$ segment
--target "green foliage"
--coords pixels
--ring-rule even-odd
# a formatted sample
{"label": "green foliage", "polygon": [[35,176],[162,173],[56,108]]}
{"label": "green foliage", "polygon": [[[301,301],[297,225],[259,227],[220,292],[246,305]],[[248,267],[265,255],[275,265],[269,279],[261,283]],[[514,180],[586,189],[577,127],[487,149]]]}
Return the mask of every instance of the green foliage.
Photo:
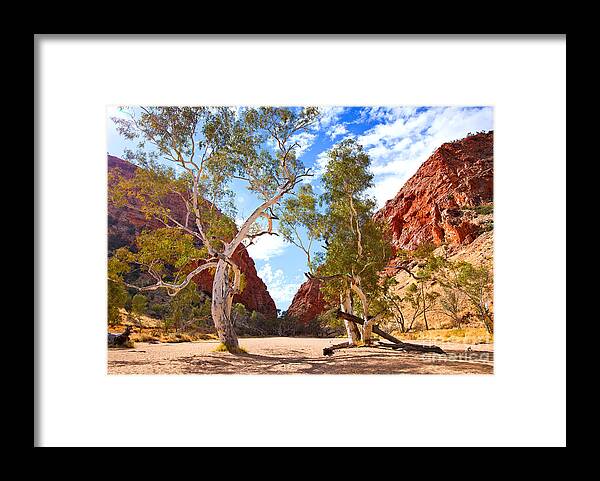
{"label": "green foliage", "polygon": [[315,325],[306,326],[287,316],[283,312],[278,318],[269,318],[256,311],[249,312],[242,304],[238,303],[232,306],[231,317],[236,331],[239,335],[246,336],[293,336],[311,333],[317,336],[318,330]]}
{"label": "green foliage", "polygon": [[485,204],[477,206],[474,209],[477,214],[484,215],[492,214],[493,212],[493,204]]}
{"label": "green foliage", "polygon": [[480,215],[488,215],[493,213],[493,204],[491,203],[489,204],[482,204],[477,206],[471,207],[465,207],[462,209],[468,211],[472,211]]}
{"label": "green foliage", "polygon": [[433,256],[434,251],[437,247],[436,245],[430,242],[421,243],[411,254],[413,258],[424,260],[430,260]]}
{"label": "green foliage", "polygon": [[242,326],[247,323],[250,316],[244,305],[240,303],[237,303],[232,306],[231,317],[234,327],[238,326]]}
{"label": "green foliage", "polygon": [[343,320],[337,317],[337,306],[322,313],[313,321],[307,327],[309,332],[319,335],[334,336],[342,336],[346,334],[346,328]]}
{"label": "green foliage", "polygon": [[405,304],[407,300],[406,298],[402,298],[397,292],[396,287],[398,282],[394,276],[387,275],[383,275],[381,279],[382,289],[382,293],[376,300],[373,306],[375,312],[379,312],[385,314],[385,317],[394,321],[397,327],[402,333],[407,332],[408,328],[405,315]]}
{"label": "green foliage", "polygon": [[367,191],[372,185],[373,176],[369,171],[370,159],[359,144],[350,139],[341,142],[329,152],[329,161],[322,179],[324,191],[319,202],[324,209],[322,236],[326,245],[326,253],[323,265],[319,271],[322,276],[338,276],[325,283],[324,292],[331,302],[336,302],[339,293],[349,288],[349,282],[356,282],[369,298],[374,299],[380,295],[379,271],[384,267],[391,255],[390,243],[382,226],[374,222],[375,201],[367,196]]}
{"label": "green foliage", "polygon": [[366,200],[365,191],[373,185],[373,175],[369,172],[370,158],[364,151],[361,145],[352,139],[346,139],[333,148],[328,153],[329,160],[323,178],[323,183],[327,188],[322,197],[327,203],[344,211],[350,209],[350,205],[344,205],[349,198]]}
{"label": "green foliage", "polygon": [[195,320],[196,316],[200,313],[202,308],[200,304],[201,300],[196,284],[192,282],[179,291],[170,301],[169,306],[168,313],[163,323],[166,332],[174,326],[176,330],[182,330],[189,326]]}
{"label": "green foliage", "polygon": [[[293,136],[308,129],[317,120],[319,113],[315,107],[301,108],[261,107],[257,109],[247,109],[243,115],[246,127],[246,133],[253,132],[248,143],[256,152],[239,159],[237,165],[237,175],[248,180],[249,189],[264,199],[271,198],[279,188],[287,182],[293,181],[294,177],[305,170],[303,165],[297,158],[296,152],[299,144],[291,140]],[[263,144],[268,140],[275,143],[277,147],[274,154]]]}
{"label": "green foliage", "polygon": [[450,318],[454,327],[461,328],[462,323],[461,308],[461,293],[459,290],[446,287],[443,287],[439,300],[442,312]]}
{"label": "green foliage", "polygon": [[239,293],[245,292],[244,291],[247,285],[247,280],[246,276],[242,271],[240,274],[240,278]]}
{"label": "green foliage", "polygon": [[440,293],[434,292],[430,292],[427,288],[425,283],[427,279],[423,277],[416,283],[411,283],[407,288],[405,292],[405,300],[409,303],[412,308],[412,319],[408,327],[407,331],[410,331],[414,323],[419,317],[423,318],[425,329],[429,329],[427,318],[427,312],[433,309]]}
{"label": "green foliage", "polygon": [[228,347],[224,344],[223,343],[219,343],[214,350],[214,352],[228,352],[232,354],[247,354],[248,352],[246,349],[240,346],[234,349]]}
{"label": "green foliage", "polygon": [[135,263],[145,266],[151,267],[153,271],[159,274],[163,274],[165,265],[169,265],[173,266],[177,269],[181,269],[187,266],[194,261],[202,259],[206,256],[206,249],[196,247],[192,236],[181,231],[167,228],[163,228],[143,232],[137,237],[136,242],[138,251],[134,254],[132,253],[130,257]]}
{"label": "green foliage", "polygon": [[204,301],[199,307],[197,313],[199,318],[206,318],[211,316],[211,302],[210,298],[208,298],[204,300]]}
{"label": "green foliage", "polygon": [[413,309],[421,314],[423,313],[423,309],[434,303],[439,295],[438,293],[426,291],[422,282],[417,283],[413,282],[406,288],[405,295],[406,293],[405,300],[409,302]]}
{"label": "green foliage", "polygon": [[126,288],[122,283],[111,280],[108,280],[108,312],[107,317],[109,326],[115,325],[119,323],[120,319],[119,309],[124,307],[129,297]]}
{"label": "green foliage", "polygon": [[493,319],[491,310],[492,298],[492,286],[493,280],[490,270],[485,266],[475,266],[467,262],[459,262],[456,267],[458,271],[457,280],[459,287],[469,300],[472,306],[476,309],[481,321],[487,329],[489,333],[493,333]]}
{"label": "green foliage", "polygon": [[130,259],[129,254],[129,250],[126,248],[120,248],[115,251],[115,254],[108,259],[108,278],[113,280],[123,282],[123,276],[130,271],[130,267],[129,263]]}
{"label": "green foliage", "polygon": [[491,272],[485,265],[477,266],[465,261],[443,261],[435,272],[435,279],[443,288],[441,303],[443,311],[452,318],[455,324],[459,324],[463,321],[460,313],[463,296],[469,305],[474,309],[478,317],[490,334],[493,332],[493,316],[491,307],[493,299],[493,280]]}
{"label": "green foliage", "polygon": [[132,299],[132,312],[138,315],[142,315],[146,314],[147,308],[147,299],[145,295],[139,294],[135,294]]}
{"label": "green foliage", "polygon": [[[425,329],[429,329],[427,314],[436,307],[440,293],[430,289],[432,284],[438,282],[438,275],[448,265],[445,257],[435,255],[436,246],[431,243],[423,243],[416,249],[412,251],[402,251],[398,253],[398,262],[404,266],[414,280],[405,290],[405,298],[400,298],[392,293],[385,293],[388,301],[388,312],[399,316],[398,322],[401,332],[409,332],[413,327],[416,320],[422,318]],[[412,313],[410,319],[406,319],[402,310],[403,305],[409,306]]]}
{"label": "green foliage", "polygon": [[239,303],[235,319],[236,331],[243,335],[258,336],[277,335],[277,319],[271,319],[256,311],[249,312]]}
{"label": "green foliage", "polygon": [[148,311],[149,309],[149,314],[153,317],[161,319],[165,316],[168,310],[168,305],[163,303],[151,303],[149,306]]}
{"label": "green foliage", "polygon": [[[162,188],[174,186],[174,181],[186,182],[191,182],[194,171],[202,169],[204,175],[199,176],[198,192],[202,198],[208,200],[222,208],[226,208],[229,191],[223,188],[228,171],[220,168],[230,155],[237,142],[235,137],[242,125],[236,120],[234,111],[230,108],[184,107],[143,107],[126,109],[132,118],[114,118],[118,131],[125,137],[137,141],[138,149],[126,151],[126,158],[145,168],[148,182],[145,187],[157,186],[156,194],[138,183],[138,187],[142,187],[141,209],[153,209],[161,207],[152,201],[162,198],[167,191]],[[170,161],[179,169],[177,173],[172,169],[159,167],[158,159]],[[189,183],[184,190],[191,188]],[[202,160],[202,166],[198,163]]]}
{"label": "green foliage", "polygon": [[124,281],[124,276],[129,273],[130,269],[127,259],[129,252],[126,248],[118,248],[115,252],[108,260],[107,270],[108,280],[108,290],[107,294],[108,310],[107,316],[109,325],[117,325],[120,321],[120,316],[119,309],[127,308],[131,309],[131,299],[126,288]]}

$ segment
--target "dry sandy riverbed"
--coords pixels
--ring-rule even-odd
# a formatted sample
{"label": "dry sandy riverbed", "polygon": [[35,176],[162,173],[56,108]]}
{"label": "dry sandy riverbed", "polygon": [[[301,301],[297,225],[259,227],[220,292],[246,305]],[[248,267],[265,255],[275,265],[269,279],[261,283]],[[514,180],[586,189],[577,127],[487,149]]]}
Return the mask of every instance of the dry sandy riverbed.
{"label": "dry sandy riverbed", "polygon": [[465,351],[469,346],[461,344],[435,343],[446,351],[448,355],[398,352],[380,348],[363,347],[336,351],[333,356],[323,356],[323,348],[344,341],[339,339],[273,337],[269,338],[240,338],[240,345],[247,350],[248,354],[235,355],[225,352],[214,352],[217,341],[151,344],[138,342],[133,349],[108,349],[108,374],[348,374],[392,374],[396,373],[419,374],[493,374],[493,345],[471,345],[471,352]]}

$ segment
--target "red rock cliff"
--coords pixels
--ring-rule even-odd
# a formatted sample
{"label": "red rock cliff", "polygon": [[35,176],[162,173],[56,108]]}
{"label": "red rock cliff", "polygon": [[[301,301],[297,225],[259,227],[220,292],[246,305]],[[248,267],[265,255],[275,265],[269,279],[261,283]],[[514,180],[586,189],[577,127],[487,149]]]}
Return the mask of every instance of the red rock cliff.
{"label": "red rock cliff", "polygon": [[[254,262],[245,249],[238,248],[234,255],[234,259],[240,267],[246,278],[246,287],[242,293],[234,297],[234,303],[242,303],[247,309],[257,311],[270,318],[276,317],[276,306],[263,281],[258,277]],[[160,224],[148,220],[140,213],[130,209],[116,207],[108,202],[108,243],[109,251],[119,247],[133,245],[135,238],[144,227],[157,228]],[[108,155],[108,170],[119,169],[124,176],[132,176],[138,167],[117,157]],[[194,279],[200,289],[210,294],[212,289],[212,276],[208,271],[204,271]],[[165,201],[176,217],[184,218],[185,207],[177,197],[173,196]]]}
{"label": "red rock cliff", "polygon": [[413,249],[423,242],[458,244],[468,244],[478,236],[478,226],[472,222],[463,209],[493,202],[493,132],[476,134],[457,141],[443,144],[424,162],[415,174],[405,184],[394,198],[386,202],[385,206],[376,214],[376,218],[388,223],[392,232],[392,242],[394,247],[404,249]]}
{"label": "red rock cliff", "polygon": [[[410,178],[393,199],[389,200],[381,210],[377,212],[375,218],[388,223],[392,231],[392,242],[394,247],[404,249],[413,249],[423,242],[458,244],[470,244],[479,234],[479,226],[464,208],[473,207],[493,201],[493,132],[475,134],[458,141],[443,144],[423,163],[414,176]],[[321,313],[325,307],[318,285],[313,281],[307,281],[299,288],[287,312],[302,322],[306,323]]]}
{"label": "red rock cliff", "polygon": [[320,290],[320,281],[317,279],[309,279],[302,284],[293,299],[287,311],[287,316],[301,323],[306,324],[315,318],[325,310],[326,305]]}

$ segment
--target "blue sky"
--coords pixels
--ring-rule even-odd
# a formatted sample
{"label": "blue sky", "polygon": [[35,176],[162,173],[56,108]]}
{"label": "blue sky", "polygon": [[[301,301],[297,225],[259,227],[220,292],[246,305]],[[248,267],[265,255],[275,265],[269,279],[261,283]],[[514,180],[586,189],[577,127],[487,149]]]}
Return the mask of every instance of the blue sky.
{"label": "blue sky", "polygon": [[[322,114],[318,125],[309,132],[303,134],[297,139],[301,145],[300,158],[307,167],[312,167],[315,175],[310,181],[318,192],[320,177],[325,165],[327,150],[343,139],[352,137],[361,143],[371,158],[371,169],[374,176],[374,187],[369,191],[380,207],[398,191],[435,149],[445,142],[462,138],[471,132],[493,130],[493,109],[488,107],[347,107],[327,106],[320,109]],[[267,285],[278,309],[286,310],[301,283],[305,281],[306,261],[303,253],[296,247],[286,243],[280,236],[262,236],[249,249],[259,275]],[[119,114],[116,108],[107,107],[107,152],[120,157],[129,144],[119,136],[110,118]],[[236,194],[237,221],[249,215],[259,203],[258,199],[240,183],[233,186]]]}

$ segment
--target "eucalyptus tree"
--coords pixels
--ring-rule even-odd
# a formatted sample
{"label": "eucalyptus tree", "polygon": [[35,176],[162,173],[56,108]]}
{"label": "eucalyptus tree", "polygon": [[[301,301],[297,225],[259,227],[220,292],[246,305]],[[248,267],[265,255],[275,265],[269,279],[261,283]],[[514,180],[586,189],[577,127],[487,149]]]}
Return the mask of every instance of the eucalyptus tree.
{"label": "eucalyptus tree", "polygon": [[123,285],[112,282],[108,282],[107,297],[107,312],[108,316],[107,318],[109,326],[113,326],[119,324],[121,317],[119,309],[124,308],[128,298],[128,294],[126,289]]}
{"label": "eucalyptus tree", "polygon": [[[233,256],[237,250],[246,248],[259,236],[273,234],[274,207],[310,173],[297,158],[298,135],[310,128],[318,116],[317,108],[244,108],[240,109],[199,107],[142,107],[128,110],[129,118],[115,118],[118,130],[126,138],[137,142],[137,149],[128,151],[125,157],[141,167],[131,178],[115,175],[109,179],[109,200],[117,205],[135,209],[162,227],[144,234],[138,238],[138,252],[116,252],[123,262],[139,265],[153,280],[153,284],[142,286],[127,285],[142,291],[165,289],[173,297],[201,272],[208,269],[214,272],[212,290],[211,313],[220,340],[229,351],[238,351],[238,340],[231,319],[232,298],[242,287],[242,274]],[[234,214],[232,181],[242,182],[261,202],[237,229],[230,217]],[[181,216],[172,210],[171,198],[176,198],[186,209]],[[175,266],[175,274],[170,278],[167,266]],[[118,272],[113,281],[123,281],[123,274]]]}
{"label": "eucalyptus tree", "polygon": [[183,331],[191,324],[195,321],[195,316],[199,311],[198,307],[202,299],[194,283],[190,283],[184,288],[179,291],[171,300],[168,307],[168,314],[165,316],[167,321],[165,324],[166,332],[171,325],[175,326],[175,331]]}
{"label": "eucalyptus tree", "polygon": [[[359,144],[351,139],[347,139],[334,146],[328,153],[328,162],[321,181],[323,190],[317,206],[314,194],[309,187],[303,186],[296,199],[287,201],[281,220],[286,239],[300,247],[308,255],[310,275],[324,281],[322,288],[326,296],[332,301],[338,302],[343,312],[354,314],[353,294],[359,299],[361,313],[364,320],[362,338],[365,343],[370,343],[373,323],[381,316],[372,316],[371,308],[377,303],[383,288],[379,273],[391,256],[390,243],[386,241],[382,227],[373,220],[375,202],[366,193],[373,184],[373,176],[369,171],[370,159]],[[303,225],[309,242],[316,238],[323,242],[325,251],[324,255],[311,259],[307,244],[299,243],[298,225]],[[360,339],[360,332],[354,323],[344,320],[349,344],[357,344]]]}
{"label": "eucalyptus tree", "polygon": [[[373,176],[370,171],[370,159],[359,143],[352,139],[346,139],[330,150],[328,154],[328,163],[322,179],[324,191],[321,197],[321,202],[325,209],[325,217],[323,237],[326,248],[325,261],[320,272],[330,278],[327,289],[339,292],[341,310],[350,314],[353,309],[352,296],[353,292],[360,300],[360,309],[364,322],[362,329],[362,339],[365,344],[370,344],[373,324],[384,312],[373,315],[372,308],[382,293],[382,285],[380,281],[380,272],[391,258],[391,249],[382,226],[373,219],[376,205],[374,200],[368,196],[367,192],[373,185]],[[358,340],[356,324],[346,321],[349,342],[355,344]]]}
{"label": "eucalyptus tree", "polygon": [[143,327],[142,316],[146,314],[148,308],[147,303],[147,299],[143,294],[138,293],[133,296],[131,304],[131,310],[130,315],[133,320],[140,329]]}
{"label": "eucalyptus tree", "polygon": [[432,282],[436,282],[438,274],[447,264],[447,260],[444,257],[435,255],[436,246],[432,243],[422,243],[413,251],[399,250],[396,254],[396,263],[395,267],[408,273],[414,280],[406,289],[403,301],[408,302],[412,308],[412,317],[410,323],[406,328],[406,332],[410,331],[415,322],[419,317],[423,317],[424,326],[426,330],[430,329],[427,317],[427,313],[433,310],[440,294],[437,292],[430,292],[428,287]]}
{"label": "eucalyptus tree", "polygon": [[412,319],[406,330],[406,332],[411,330],[416,319],[418,319],[422,315],[424,324],[425,330],[429,330],[429,326],[427,318],[427,312],[432,311],[439,296],[439,293],[435,292],[430,292],[426,289],[425,284],[429,278],[423,277],[418,277],[417,283],[411,283],[406,289],[405,294],[405,298],[410,304],[412,308]]}
{"label": "eucalyptus tree", "polygon": [[493,314],[492,310],[493,296],[493,277],[491,271],[485,265],[475,266],[467,262],[463,262],[459,264],[459,280],[462,290],[465,294],[473,307],[475,308],[480,319],[489,334],[493,334]]}
{"label": "eucalyptus tree", "polygon": [[124,308],[129,299],[129,295],[123,282],[114,282],[113,279],[122,279],[124,274],[129,271],[129,265],[121,260],[118,256],[114,256],[108,260],[108,279],[107,292],[108,324],[112,326],[118,324],[121,319],[120,309]]}
{"label": "eucalyptus tree", "polygon": [[[474,310],[487,331],[491,334],[493,333],[493,313],[491,308],[493,300],[493,277],[489,268],[484,265],[477,266],[465,261],[460,260],[455,262],[449,261],[445,262],[443,268],[438,276],[438,280],[446,292],[452,292],[456,299],[463,295]],[[459,309],[451,304],[450,309],[458,311]],[[461,321],[457,313],[456,320]],[[447,306],[442,306],[447,310]]]}

